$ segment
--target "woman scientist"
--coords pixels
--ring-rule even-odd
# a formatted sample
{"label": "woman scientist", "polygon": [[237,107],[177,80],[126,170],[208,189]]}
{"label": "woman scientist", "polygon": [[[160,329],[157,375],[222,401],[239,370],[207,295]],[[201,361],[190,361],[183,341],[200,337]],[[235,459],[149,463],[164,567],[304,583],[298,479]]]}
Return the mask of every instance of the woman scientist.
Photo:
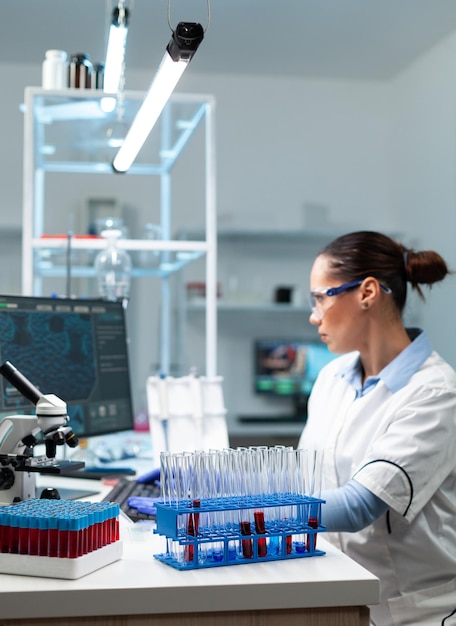
{"label": "woman scientist", "polygon": [[322,497],[328,502],[322,507],[322,521],[327,527],[329,540],[377,576],[381,582],[381,604],[371,607],[371,621],[377,626],[449,626],[456,623],[456,373],[432,348],[425,331],[404,328],[401,316],[406,300],[408,282],[423,297],[420,285],[442,281],[449,272],[445,261],[434,251],[415,252],[381,234],[373,232],[356,232],[337,238],[316,257],[310,276],[312,309],[310,320],[317,327],[321,339],[333,353],[342,354],[323,369],[314,386],[309,402],[307,423],[299,442],[301,448],[325,448]]}

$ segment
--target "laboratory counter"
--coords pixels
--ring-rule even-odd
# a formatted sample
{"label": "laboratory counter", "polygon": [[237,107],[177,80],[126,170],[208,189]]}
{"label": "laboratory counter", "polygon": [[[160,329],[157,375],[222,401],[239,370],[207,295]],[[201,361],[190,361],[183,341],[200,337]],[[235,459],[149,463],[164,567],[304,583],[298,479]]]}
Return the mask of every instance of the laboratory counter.
{"label": "laboratory counter", "polygon": [[[75,580],[0,574],[0,626],[80,626],[90,624],[102,626],[224,626],[234,623],[238,626],[321,626],[369,626],[369,612],[367,605],[379,603],[379,582],[376,577],[325,541],[323,535],[318,536],[318,547],[326,552],[325,556],[184,571],[177,570],[155,559],[152,555],[165,551],[164,538],[154,533],[152,524],[131,524],[121,518],[122,559]],[[63,483],[69,480],[72,486],[93,488],[95,482],[79,479],[59,479]],[[101,492],[91,500],[100,499],[109,488],[98,483]]]}

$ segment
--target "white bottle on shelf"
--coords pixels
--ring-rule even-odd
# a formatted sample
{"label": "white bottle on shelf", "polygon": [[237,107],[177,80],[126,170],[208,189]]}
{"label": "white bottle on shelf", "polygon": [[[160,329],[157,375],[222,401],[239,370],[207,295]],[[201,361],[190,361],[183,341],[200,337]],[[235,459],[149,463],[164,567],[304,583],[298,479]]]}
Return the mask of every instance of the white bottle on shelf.
{"label": "white bottle on shelf", "polygon": [[68,70],[67,53],[62,50],[52,49],[46,51],[44,60],[42,66],[42,87],[45,89],[54,89],[58,90],[68,87]]}
{"label": "white bottle on shelf", "polygon": [[124,250],[118,247],[117,243],[122,231],[115,229],[102,230],[101,236],[105,238],[107,242],[106,249],[100,251],[95,258],[95,269],[98,285],[98,289],[100,296],[107,300],[114,301],[124,300],[128,299],[130,287],[132,264],[129,254]]}

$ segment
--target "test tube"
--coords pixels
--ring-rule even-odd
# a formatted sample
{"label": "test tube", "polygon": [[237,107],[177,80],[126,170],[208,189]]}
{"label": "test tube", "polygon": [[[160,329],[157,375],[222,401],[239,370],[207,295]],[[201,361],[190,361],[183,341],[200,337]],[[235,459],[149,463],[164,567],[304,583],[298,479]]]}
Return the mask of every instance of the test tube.
{"label": "test tube", "polygon": [[10,554],[18,554],[19,538],[19,515],[10,514],[10,530],[9,549]]}
{"label": "test tube", "polygon": [[[236,451],[231,448],[225,448],[221,454],[223,467],[224,485],[224,496],[229,499],[235,499],[239,497],[239,492],[240,488],[239,481],[239,466],[237,459]],[[238,514],[236,510],[230,510],[225,513],[225,524],[228,531],[230,532],[238,529]]]}
{"label": "test tube", "polygon": [[29,539],[28,554],[35,556],[39,555],[39,519],[36,515],[32,515],[29,520]]}
{"label": "test tube", "polygon": [[[302,498],[305,500],[294,507],[295,511],[296,524],[300,527],[307,525],[308,515],[308,506],[305,502],[306,490],[307,462],[307,450],[301,449],[295,449],[295,467],[293,488],[297,496]],[[306,535],[303,533],[299,533],[293,536],[293,547],[297,554],[303,554],[306,550]]]}
{"label": "test tube", "polygon": [[173,466],[173,455],[168,451],[162,451],[160,454],[160,496],[165,504],[169,504],[177,499],[177,496],[175,492],[174,467]]}
{"label": "test tube", "polygon": [[[200,508],[199,490],[199,484],[198,467],[197,462],[198,458],[193,454],[193,458],[189,458],[189,464],[188,468],[189,475],[189,493],[190,499],[189,506],[193,507],[196,511]],[[195,513],[190,513],[187,518],[186,529],[186,534],[191,537],[198,536],[200,519],[200,514],[197,512]],[[194,545],[190,543],[184,547],[184,560],[187,562],[193,562],[195,557],[194,550]]]}
{"label": "test tube", "polygon": [[[266,533],[264,518],[264,512],[256,510],[254,513],[255,530],[258,535],[265,535]],[[267,545],[266,538],[258,537],[257,543],[258,557],[265,557],[267,554]]]}
{"label": "test tube", "polygon": [[[264,501],[268,491],[267,480],[267,473],[265,453],[264,447],[250,447],[251,457],[251,464],[253,495],[261,501]],[[255,532],[259,535],[266,535],[265,518],[264,508],[260,508],[256,507],[254,513],[254,518]],[[259,537],[257,541],[258,557],[264,557],[267,555],[267,541],[265,537]]]}
{"label": "test tube", "polygon": [[[324,454],[324,449],[314,449],[312,450],[307,450],[307,475],[306,479],[308,495],[313,498],[320,498],[321,492],[322,470]],[[319,517],[320,505],[317,503],[311,503],[309,509],[308,526],[314,529],[318,528],[319,522]],[[306,547],[308,551],[312,552],[316,549],[317,533],[309,533],[307,537],[307,542]]]}
{"label": "test tube", "polygon": [[[186,533],[188,537],[193,537],[198,535],[199,515],[198,513],[196,514],[189,514],[187,521]],[[185,562],[193,562],[195,556],[194,553],[194,544],[190,543],[185,545],[184,550],[184,558]],[[197,500],[193,500],[193,506],[198,509],[201,503]]]}
{"label": "test tube", "polygon": [[[242,552],[243,556],[248,559],[253,558],[253,546],[252,539],[241,539]],[[250,522],[246,520],[240,521],[240,529],[241,535],[246,536],[251,536],[251,529]]]}

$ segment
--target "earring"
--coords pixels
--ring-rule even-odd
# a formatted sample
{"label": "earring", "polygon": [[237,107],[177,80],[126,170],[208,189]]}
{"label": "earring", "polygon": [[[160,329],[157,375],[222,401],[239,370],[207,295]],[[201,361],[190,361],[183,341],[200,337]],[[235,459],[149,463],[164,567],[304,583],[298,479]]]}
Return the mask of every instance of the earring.
{"label": "earring", "polygon": [[363,305],[362,305],[364,309],[367,309],[369,306],[370,305],[366,302],[364,302]]}

